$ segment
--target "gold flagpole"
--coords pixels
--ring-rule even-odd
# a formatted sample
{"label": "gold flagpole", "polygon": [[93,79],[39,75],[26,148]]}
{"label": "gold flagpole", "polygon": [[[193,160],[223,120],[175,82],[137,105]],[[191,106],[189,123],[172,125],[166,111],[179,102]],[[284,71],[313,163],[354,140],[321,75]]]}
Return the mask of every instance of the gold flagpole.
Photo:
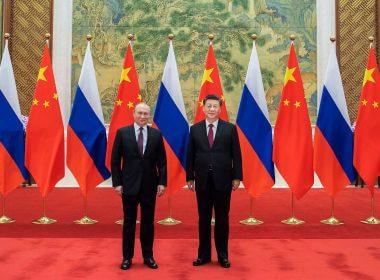
{"label": "gold flagpole", "polygon": [[[44,224],[49,224],[56,223],[57,221],[46,216],[46,197],[43,197],[43,216],[36,220],[32,221],[33,224],[39,224],[37,225]],[[46,33],[45,36],[46,40],[46,44],[49,46],[50,33]]]}
{"label": "gold flagpole", "polygon": [[85,225],[92,224],[96,224],[98,221],[91,218],[87,216],[87,203],[88,205],[87,196],[87,192],[84,196],[84,215],[81,219],[77,220],[74,221],[75,224]]}
{"label": "gold flagpole", "polygon": [[344,224],[344,223],[336,218],[335,218],[334,214],[335,206],[335,199],[336,198],[332,197],[331,206],[331,216],[328,218],[319,222],[329,225],[340,225]]}
{"label": "gold flagpole", "polygon": [[289,218],[285,220],[281,221],[283,223],[289,225],[298,225],[303,224],[306,222],[301,220],[296,217],[295,216],[294,198],[294,194],[292,191],[292,196],[291,200],[292,216]]}
{"label": "gold flagpole", "polygon": [[250,206],[249,217],[239,222],[242,224],[247,225],[258,225],[263,224],[263,221],[261,221],[253,217],[253,197],[250,196]]}
{"label": "gold flagpole", "polygon": [[2,200],[2,216],[0,218],[0,224],[6,224],[15,222],[16,220],[13,219],[6,216],[5,213],[5,196],[1,196]]}
{"label": "gold flagpole", "polygon": [[157,222],[158,224],[165,225],[174,225],[181,224],[182,222],[173,218],[172,217],[172,209],[171,196],[168,196],[168,217],[167,217],[164,219]]}
{"label": "gold flagpole", "polygon": [[[115,223],[115,224],[122,225],[124,224],[124,219],[119,219],[121,220],[117,220]],[[136,224],[139,224],[141,222],[138,220],[136,220]]]}
{"label": "gold flagpole", "polygon": [[[2,202],[2,216],[0,218],[0,224],[4,224],[11,223],[15,222],[15,220],[10,218],[5,215],[5,196],[2,196],[1,194]],[[10,36],[10,34],[9,33],[5,33],[4,36],[5,42],[7,42]]]}
{"label": "gold flagpole", "polygon": [[[380,220],[379,219],[375,217],[375,203],[374,196],[376,194],[372,194],[374,195],[371,197],[371,217],[370,217],[366,219],[361,221],[362,223],[376,225],[380,224]],[[374,38],[375,37],[371,36],[368,38],[370,42],[370,50],[373,46],[373,44]]]}
{"label": "gold flagpole", "polygon": [[115,222],[116,224],[123,225],[124,221],[123,219],[120,219]]}
{"label": "gold flagpole", "polygon": [[362,223],[376,225],[380,224],[380,220],[379,219],[375,217],[375,203],[374,196],[372,196],[371,201],[371,217],[370,217],[366,219],[361,221]]}
{"label": "gold flagpole", "polygon": [[56,223],[57,221],[46,216],[46,197],[43,197],[43,216],[38,219],[32,222],[34,224],[39,224],[37,225],[44,224],[49,224]]}

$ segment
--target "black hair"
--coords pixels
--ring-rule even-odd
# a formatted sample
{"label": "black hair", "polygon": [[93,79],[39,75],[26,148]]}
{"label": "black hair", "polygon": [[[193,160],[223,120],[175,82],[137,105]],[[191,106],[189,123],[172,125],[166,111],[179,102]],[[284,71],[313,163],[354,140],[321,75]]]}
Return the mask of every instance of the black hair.
{"label": "black hair", "polygon": [[222,106],[222,101],[220,97],[214,94],[210,94],[206,96],[205,97],[202,102],[203,104],[204,105],[205,105],[207,100],[215,100],[219,102],[220,106]]}

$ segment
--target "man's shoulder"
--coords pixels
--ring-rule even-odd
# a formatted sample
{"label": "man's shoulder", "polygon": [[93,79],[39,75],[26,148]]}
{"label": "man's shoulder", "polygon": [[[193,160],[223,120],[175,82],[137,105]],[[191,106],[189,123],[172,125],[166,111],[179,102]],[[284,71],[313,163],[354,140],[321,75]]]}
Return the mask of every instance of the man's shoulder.
{"label": "man's shoulder", "polygon": [[205,120],[202,120],[198,122],[193,124],[191,127],[191,128],[196,129],[205,125]]}
{"label": "man's shoulder", "polygon": [[232,123],[221,119],[219,119],[218,124],[219,125],[231,128],[233,128],[236,126]]}
{"label": "man's shoulder", "polygon": [[133,127],[133,123],[132,125],[129,125],[121,127],[117,130],[119,133],[124,133],[131,129]]}
{"label": "man's shoulder", "polygon": [[148,124],[147,128],[151,134],[152,133],[154,135],[160,135],[162,134],[160,130],[157,128],[153,127],[149,125]]}

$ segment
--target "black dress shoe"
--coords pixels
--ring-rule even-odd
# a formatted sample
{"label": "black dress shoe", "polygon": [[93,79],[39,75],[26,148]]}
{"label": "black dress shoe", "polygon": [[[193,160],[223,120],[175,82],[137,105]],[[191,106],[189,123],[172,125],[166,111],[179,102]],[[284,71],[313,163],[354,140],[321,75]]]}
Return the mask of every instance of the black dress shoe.
{"label": "black dress shoe", "polygon": [[153,258],[154,257],[149,257],[151,258],[144,258],[144,264],[148,266],[149,268],[153,269],[157,269],[158,267],[157,263],[156,262]]}
{"label": "black dress shoe", "polygon": [[231,265],[228,259],[222,259],[218,260],[218,261],[221,267],[225,268],[229,268]]}
{"label": "black dress shoe", "polygon": [[128,270],[130,267],[132,263],[132,259],[124,259],[121,264],[120,267],[122,270]]}
{"label": "black dress shoe", "polygon": [[198,258],[193,261],[193,266],[200,266],[205,264],[211,262],[211,259]]}

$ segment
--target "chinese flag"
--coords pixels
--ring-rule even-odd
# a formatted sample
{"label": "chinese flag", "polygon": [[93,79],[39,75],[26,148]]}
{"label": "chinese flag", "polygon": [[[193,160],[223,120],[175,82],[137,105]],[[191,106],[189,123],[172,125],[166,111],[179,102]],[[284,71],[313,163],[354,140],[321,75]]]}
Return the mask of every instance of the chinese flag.
{"label": "chinese flag", "polygon": [[310,189],[313,184],[314,179],[313,175],[313,157],[312,134],[308,110],[298,63],[293,43],[290,48],[289,58],[285,76],[277,119],[274,130],[273,160],[281,174],[298,200]]}
{"label": "chinese flag", "polygon": [[26,131],[26,146],[25,165],[35,180],[40,190],[42,197],[46,197],[59,180],[64,177],[65,172],[64,161],[64,130],[60,108],[48,46],[45,45],[41,64],[38,75],[37,82]]}
{"label": "chinese flag", "polygon": [[220,118],[228,122],[228,117],[226,108],[225,103],[225,99],[223,93],[216,61],[213,47],[212,43],[210,43],[204,72],[202,80],[202,83],[197,105],[196,113],[194,119],[194,124],[204,119],[204,115],[201,107],[203,106],[202,102],[206,95],[213,94],[219,96],[223,102],[221,110]]}
{"label": "chinese flag", "polygon": [[380,102],[380,77],[375,54],[373,47],[370,48],[367,66],[365,72],[362,90],[360,99],[358,115],[354,135],[354,166],[367,185],[371,192],[372,196],[374,195],[374,187],[377,177],[380,176],[380,146],[379,142],[380,136],[380,110],[379,106]]}
{"label": "chinese flag", "polygon": [[142,96],[141,98],[137,74],[134,62],[133,54],[132,50],[131,43],[129,43],[127,49],[124,61],[118,90],[110,123],[106,157],[106,166],[110,171],[110,162],[111,158],[112,150],[116,133],[118,129],[124,126],[130,125],[134,122],[133,113],[135,105],[142,101]]}

